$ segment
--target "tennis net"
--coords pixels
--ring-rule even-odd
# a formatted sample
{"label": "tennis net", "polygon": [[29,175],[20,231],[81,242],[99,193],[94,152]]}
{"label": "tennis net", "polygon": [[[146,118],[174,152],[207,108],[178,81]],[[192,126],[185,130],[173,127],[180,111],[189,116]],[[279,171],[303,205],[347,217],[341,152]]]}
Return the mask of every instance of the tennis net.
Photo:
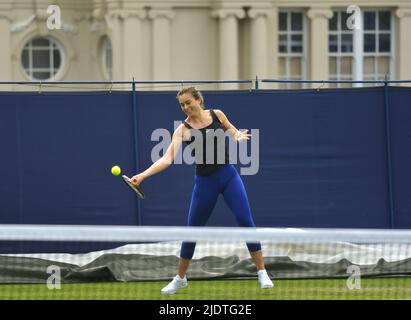
{"label": "tennis net", "polygon": [[[215,300],[338,299],[411,299],[411,230],[259,228],[187,227],[31,225],[0,225],[0,299],[120,299],[157,300],[164,299]],[[188,286],[172,295],[165,295],[160,292],[176,275],[182,241],[196,242],[196,248],[187,273]],[[245,243],[261,243],[266,272],[275,284],[273,288],[261,289],[257,274],[257,268]]]}

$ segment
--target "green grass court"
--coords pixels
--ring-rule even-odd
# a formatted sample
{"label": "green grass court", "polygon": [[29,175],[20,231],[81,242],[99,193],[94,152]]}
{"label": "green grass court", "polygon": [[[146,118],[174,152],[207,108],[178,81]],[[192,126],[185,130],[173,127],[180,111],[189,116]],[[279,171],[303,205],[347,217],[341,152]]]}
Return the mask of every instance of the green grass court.
{"label": "green grass court", "polygon": [[169,282],[167,281],[152,281],[119,283],[121,282],[110,282],[71,284],[62,284],[60,290],[49,290],[45,284],[0,284],[0,299],[46,300],[50,299],[71,300],[173,300],[346,300],[411,299],[411,277],[397,277],[395,278],[369,278],[361,279],[361,289],[347,289],[347,279],[280,280],[275,280],[275,287],[271,289],[260,289],[257,280],[233,280],[189,281],[189,286],[173,295],[162,295],[159,290]]}

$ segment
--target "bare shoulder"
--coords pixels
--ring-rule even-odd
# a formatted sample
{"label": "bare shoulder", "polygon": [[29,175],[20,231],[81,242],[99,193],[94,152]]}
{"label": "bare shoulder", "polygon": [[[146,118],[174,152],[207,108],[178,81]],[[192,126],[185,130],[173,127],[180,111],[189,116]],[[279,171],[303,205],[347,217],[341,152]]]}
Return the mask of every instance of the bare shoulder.
{"label": "bare shoulder", "polygon": [[213,109],[213,110],[220,121],[223,121],[228,118],[226,116],[224,113],[224,112],[219,109]]}
{"label": "bare shoulder", "polygon": [[184,132],[186,127],[185,126],[182,122],[175,130],[174,133],[174,135],[178,136],[182,136],[182,135]]}
{"label": "bare shoulder", "polygon": [[176,129],[174,132],[173,137],[174,138],[183,139],[181,140],[185,141],[189,139],[191,134],[190,133],[189,129],[183,124],[185,123],[181,123]]}

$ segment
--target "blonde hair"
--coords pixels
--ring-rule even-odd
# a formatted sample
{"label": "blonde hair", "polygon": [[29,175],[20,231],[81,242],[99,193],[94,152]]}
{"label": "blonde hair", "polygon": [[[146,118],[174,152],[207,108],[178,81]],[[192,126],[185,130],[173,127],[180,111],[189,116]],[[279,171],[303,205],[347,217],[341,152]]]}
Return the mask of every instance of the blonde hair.
{"label": "blonde hair", "polygon": [[194,87],[186,87],[188,88],[184,88],[179,91],[176,97],[177,99],[182,95],[188,93],[192,95],[195,100],[200,100],[200,104],[203,109],[204,107],[204,99],[202,93]]}

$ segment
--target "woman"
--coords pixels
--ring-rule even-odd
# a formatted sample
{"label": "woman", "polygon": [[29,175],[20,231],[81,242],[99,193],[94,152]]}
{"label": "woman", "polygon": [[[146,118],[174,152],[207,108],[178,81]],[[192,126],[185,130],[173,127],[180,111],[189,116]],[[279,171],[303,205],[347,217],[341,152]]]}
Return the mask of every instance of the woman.
{"label": "woman", "polygon": [[[234,214],[239,225],[243,227],[255,227],[252,217],[246,192],[241,179],[234,166],[228,163],[228,148],[224,148],[223,161],[216,161],[218,154],[214,152],[214,161],[199,161],[196,156],[196,168],[195,183],[192,195],[188,219],[188,226],[204,226],[211,214],[219,194],[223,195],[227,204]],[[203,137],[202,145],[204,147],[202,151],[203,159],[206,159],[206,150],[211,150],[206,148],[207,134],[211,129],[216,130],[220,129],[226,131],[237,142],[249,139],[251,135],[246,132],[241,132],[234,127],[221,110],[205,110],[203,95],[193,87],[189,87],[182,90],[176,95],[182,110],[187,116],[185,120],[175,131],[170,144],[164,156],[151,165],[147,170],[131,178],[131,183],[136,186],[141,184],[145,179],[167,168],[173,161],[183,142],[191,145],[199,135]],[[181,249],[177,274],[169,284],[160,291],[165,294],[173,294],[178,290],[187,286],[186,273],[195,249],[195,243],[183,242]],[[261,288],[272,288],[273,284],[265,269],[260,243],[246,243],[258,271],[258,277]],[[218,144],[214,143],[215,152]],[[197,147],[192,151],[198,151]]]}

